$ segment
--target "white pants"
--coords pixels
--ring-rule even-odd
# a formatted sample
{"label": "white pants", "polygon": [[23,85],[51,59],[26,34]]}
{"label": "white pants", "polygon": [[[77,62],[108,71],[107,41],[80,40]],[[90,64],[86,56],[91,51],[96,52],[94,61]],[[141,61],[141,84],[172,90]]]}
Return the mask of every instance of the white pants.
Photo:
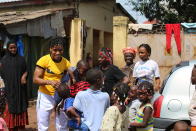
{"label": "white pants", "polygon": [[[50,115],[51,115],[53,108],[54,110],[55,103],[54,96],[47,95],[38,91],[37,103],[36,108],[37,114],[38,130],[39,131],[48,131],[49,123],[50,119]],[[67,124],[67,117],[63,111],[60,111],[60,112],[59,116],[56,112],[56,117],[55,121],[56,129],[58,131],[68,131]]]}

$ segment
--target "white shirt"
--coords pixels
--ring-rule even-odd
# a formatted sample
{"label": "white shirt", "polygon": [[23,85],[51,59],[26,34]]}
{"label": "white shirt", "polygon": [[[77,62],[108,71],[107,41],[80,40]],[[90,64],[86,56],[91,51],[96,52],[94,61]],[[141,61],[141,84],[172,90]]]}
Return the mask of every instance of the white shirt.
{"label": "white shirt", "polygon": [[[129,122],[133,122],[135,121],[136,115],[137,112],[141,104],[141,102],[137,99],[135,100],[134,100],[131,102],[130,103],[128,106],[129,108]],[[129,123],[129,124],[130,124],[131,123]]]}
{"label": "white shirt", "polygon": [[85,91],[80,91],[76,96],[73,105],[75,108],[83,113],[84,119],[82,119],[82,123],[83,122],[87,125],[90,130],[91,131],[97,131],[99,130],[101,125],[102,119],[107,108],[109,107],[110,103],[109,95],[106,93],[99,90],[95,91],[91,89],[89,89]]}
{"label": "white shirt", "polygon": [[133,77],[137,78],[146,77],[150,79],[151,80],[152,80],[156,77],[160,77],[159,68],[157,63],[153,60],[146,60],[148,61],[143,62],[145,61],[139,61],[135,64],[133,72]]}

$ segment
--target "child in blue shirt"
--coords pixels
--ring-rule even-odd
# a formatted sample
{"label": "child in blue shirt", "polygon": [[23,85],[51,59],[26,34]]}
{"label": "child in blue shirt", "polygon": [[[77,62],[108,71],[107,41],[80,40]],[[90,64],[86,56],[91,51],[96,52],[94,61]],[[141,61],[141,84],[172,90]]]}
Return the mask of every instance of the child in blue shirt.
{"label": "child in blue shirt", "polygon": [[[90,88],[90,84],[89,83],[84,81],[81,81],[71,86],[70,86],[69,90],[70,88],[70,96],[72,96],[68,98],[64,101],[64,105],[63,109],[69,118],[70,118],[72,119],[68,121],[68,127],[74,129],[78,129],[84,131],[88,131],[88,127],[84,126],[84,124],[80,124],[76,121],[81,121],[79,120],[82,116],[83,118],[82,114],[83,113],[77,110],[75,110],[71,109],[73,108],[73,103],[76,95],[79,91],[83,91],[89,88]],[[73,113],[74,115],[72,115]],[[75,116],[75,119],[74,117]]]}

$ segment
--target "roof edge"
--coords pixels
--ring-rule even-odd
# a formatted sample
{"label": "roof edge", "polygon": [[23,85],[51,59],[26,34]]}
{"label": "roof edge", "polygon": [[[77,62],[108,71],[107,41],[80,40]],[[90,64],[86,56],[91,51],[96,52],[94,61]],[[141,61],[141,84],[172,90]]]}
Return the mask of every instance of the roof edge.
{"label": "roof edge", "polygon": [[124,14],[129,17],[129,18],[133,23],[137,23],[137,22],[133,17],[132,15],[128,13],[120,3],[116,3],[117,7],[118,7],[124,12],[122,13],[126,13]]}

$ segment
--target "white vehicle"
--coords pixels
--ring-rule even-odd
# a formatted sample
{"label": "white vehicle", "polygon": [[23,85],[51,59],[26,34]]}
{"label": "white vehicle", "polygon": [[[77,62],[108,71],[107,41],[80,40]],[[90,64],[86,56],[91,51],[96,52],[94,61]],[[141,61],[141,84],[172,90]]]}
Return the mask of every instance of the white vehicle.
{"label": "white vehicle", "polygon": [[177,121],[181,120],[185,121],[190,124],[190,121],[188,113],[189,104],[193,94],[195,90],[195,85],[191,85],[191,75],[194,64],[196,64],[196,61],[185,61],[187,62],[182,62],[174,67],[171,71],[167,77],[163,82],[163,84],[160,92],[161,96],[158,97],[154,103],[154,131],[170,131],[173,127],[173,126]]}

